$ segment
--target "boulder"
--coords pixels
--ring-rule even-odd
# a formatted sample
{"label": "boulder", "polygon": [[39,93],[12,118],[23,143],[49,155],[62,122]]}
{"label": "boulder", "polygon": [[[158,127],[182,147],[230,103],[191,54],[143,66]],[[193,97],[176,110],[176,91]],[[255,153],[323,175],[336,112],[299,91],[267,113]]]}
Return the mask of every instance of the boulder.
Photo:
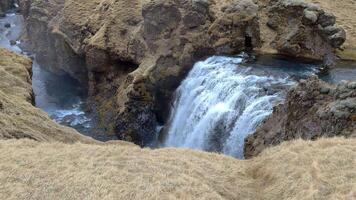
{"label": "boulder", "polygon": [[280,53],[282,54],[293,55],[299,57],[310,57],[318,59],[326,59],[323,57],[331,57],[331,59],[335,60],[335,49],[339,49],[346,40],[346,33],[344,29],[335,24],[336,20],[335,16],[331,13],[325,11],[316,5],[297,0],[273,0],[269,2],[268,9],[268,20],[267,25],[274,31],[276,35],[271,42],[270,45]]}

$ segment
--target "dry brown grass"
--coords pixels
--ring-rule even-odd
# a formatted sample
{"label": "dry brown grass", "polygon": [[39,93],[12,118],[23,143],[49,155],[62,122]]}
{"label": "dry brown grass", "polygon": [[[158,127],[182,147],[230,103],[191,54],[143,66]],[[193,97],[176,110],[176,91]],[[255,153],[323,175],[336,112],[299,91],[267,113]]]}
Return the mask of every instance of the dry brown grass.
{"label": "dry brown grass", "polygon": [[30,59],[24,57],[0,48],[0,139],[27,138],[39,141],[58,141],[71,143],[80,141],[81,142],[90,143],[94,142],[92,139],[82,136],[73,129],[59,125],[49,118],[47,114],[31,104],[33,100],[32,95],[33,95],[31,83],[31,71],[32,63]]}
{"label": "dry brown grass", "polygon": [[170,149],[148,150],[132,146],[112,145],[100,145],[49,143],[39,143],[27,140],[0,141],[0,199],[255,199],[351,199],[356,199],[356,139],[324,139],[316,142],[295,141],[268,150],[260,156],[250,160],[242,161],[221,155],[180,149]]}

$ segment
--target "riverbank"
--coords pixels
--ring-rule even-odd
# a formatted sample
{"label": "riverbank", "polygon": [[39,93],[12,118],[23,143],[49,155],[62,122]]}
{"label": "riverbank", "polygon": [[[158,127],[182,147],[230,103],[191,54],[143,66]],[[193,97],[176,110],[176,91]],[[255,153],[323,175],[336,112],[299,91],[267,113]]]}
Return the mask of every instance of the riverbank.
{"label": "riverbank", "polygon": [[26,138],[38,141],[47,142],[61,141],[67,143],[83,142],[84,143],[95,143],[95,141],[81,135],[73,129],[60,125],[51,120],[47,114],[34,106],[34,96],[31,83],[32,67],[32,63],[30,59],[24,57],[0,48],[0,126],[0,139],[17,139]]}
{"label": "riverbank", "polygon": [[55,122],[75,129],[85,135],[100,141],[106,141],[116,139],[116,137],[108,134],[103,133],[103,131],[96,127],[96,121],[90,112],[87,104],[88,92],[87,83],[81,83],[66,73],[60,72],[55,73],[48,70],[51,67],[44,64],[40,65],[37,56],[31,52],[26,52],[27,48],[27,45],[24,39],[25,26],[23,16],[14,9],[8,11],[4,17],[0,17],[0,46],[14,52],[31,57],[33,62],[31,71],[33,80],[32,82],[32,86],[34,93],[34,105],[47,113]]}

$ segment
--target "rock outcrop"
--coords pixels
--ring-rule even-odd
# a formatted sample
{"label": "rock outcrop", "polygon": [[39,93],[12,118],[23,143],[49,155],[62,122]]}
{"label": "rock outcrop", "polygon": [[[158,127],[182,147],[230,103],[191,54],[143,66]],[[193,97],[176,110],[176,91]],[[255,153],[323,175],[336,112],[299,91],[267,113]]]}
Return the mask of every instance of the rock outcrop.
{"label": "rock outcrop", "polygon": [[328,84],[315,77],[306,80],[302,80],[297,87],[294,88],[289,92],[285,103],[276,107],[272,115],[259,127],[255,133],[246,138],[245,143],[245,157],[249,158],[257,155],[265,149],[272,146],[278,145],[285,141],[301,138],[307,140],[315,140],[322,137],[333,137],[337,136],[346,137],[356,137],[356,82],[344,82],[334,86]]}
{"label": "rock outcrop", "polygon": [[336,23],[342,27],[346,31],[347,39],[343,46],[337,51],[337,56],[343,59],[356,61],[356,22],[352,16],[356,16],[356,4],[354,0],[337,0],[339,1],[331,0],[305,0],[306,2],[315,3],[323,9],[329,12],[332,12],[336,17]]}
{"label": "rock outcrop", "polygon": [[268,199],[272,200],[289,199],[323,199],[327,200],[356,198],[356,173],[355,169],[356,151],[356,139],[324,139],[316,142],[299,141],[289,142],[275,148],[269,149],[260,156],[250,160],[240,161],[230,157],[210,153],[179,149],[167,149],[149,150],[131,146],[117,145],[95,145],[79,144],[71,145],[60,143],[40,143],[27,140],[18,140],[0,141],[0,187],[0,199],[16,200],[27,199],[174,199],[206,199],[257,200]]}
{"label": "rock outcrop", "polygon": [[316,5],[297,0],[271,0],[268,5],[267,10],[268,21],[267,22],[267,26],[275,32],[275,36],[270,44],[272,48],[277,50],[279,53],[303,57],[313,57],[317,59],[333,59],[334,51],[344,43],[346,39],[346,33],[344,29],[335,24],[336,20],[335,16],[332,13],[326,12]]}
{"label": "rock outcrop", "polygon": [[[137,0],[133,1],[123,0],[114,1],[102,0],[53,0],[43,1],[21,0],[20,5],[27,22],[27,36],[31,45],[38,53],[44,63],[55,62],[50,65],[53,71],[64,71],[84,82],[88,81],[94,112],[98,114],[101,124],[110,132],[115,132],[120,138],[142,144],[154,137],[158,123],[166,123],[172,94],[182,79],[197,60],[213,54],[235,54],[245,50],[258,49],[265,43],[283,53],[295,56],[322,57],[333,58],[333,50],[343,43],[344,31],[333,24],[331,18],[323,19],[330,15],[319,8],[297,1],[276,1],[228,0],[221,1],[207,0]],[[261,23],[268,18],[273,29],[268,30],[277,36],[267,41],[263,35],[266,26],[260,31]],[[310,22],[310,15],[316,15],[316,22]],[[266,12],[267,7],[270,11]]]}
{"label": "rock outcrop", "polygon": [[46,113],[36,108],[32,105],[34,101],[31,83],[31,72],[32,62],[28,59],[0,48],[0,139],[18,139],[25,138],[40,141],[48,141],[52,142],[57,141],[69,143],[79,142],[88,143],[94,143],[94,141],[81,135],[74,130],[60,125],[51,120]]}
{"label": "rock outcrop", "polygon": [[[96,102],[100,102],[97,110],[109,130],[113,130],[123,139],[139,142],[150,139],[154,135],[157,124],[157,119],[164,122],[165,114],[160,113],[168,113],[167,108],[171,95],[183,77],[191,67],[195,61],[205,56],[215,54],[233,54],[246,49],[260,46],[258,23],[258,6],[249,0],[230,2],[224,2],[217,4],[210,1],[118,1],[114,2],[104,1],[90,1],[69,0],[65,1],[47,1],[37,2],[21,1],[20,3],[28,24],[27,29],[29,41],[39,41],[43,38],[58,37],[52,46],[43,47],[54,42],[45,41],[41,44],[31,44],[38,49],[42,49],[43,53],[49,49],[56,50],[52,55],[61,55],[65,52],[85,59],[88,73],[90,91]],[[72,74],[79,74],[71,67],[58,68]],[[58,58],[63,60],[58,62],[71,66],[66,55]],[[64,51],[63,46],[70,49]],[[47,13],[58,14],[53,16]],[[52,60],[50,55],[47,60]],[[76,60],[74,56],[68,56]]]}
{"label": "rock outcrop", "polygon": [[14,1],[12,0],[1,0],[0,5],[0,14],[1,14],[5,12],[9,9],[13,7]]}

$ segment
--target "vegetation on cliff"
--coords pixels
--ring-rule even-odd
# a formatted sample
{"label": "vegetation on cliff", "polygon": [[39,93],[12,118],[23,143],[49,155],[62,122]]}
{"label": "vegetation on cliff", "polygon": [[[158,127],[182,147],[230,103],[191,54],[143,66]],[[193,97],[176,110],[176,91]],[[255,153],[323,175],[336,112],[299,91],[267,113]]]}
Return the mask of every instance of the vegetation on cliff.
{"label": "vegetation on cliff", "polygon": [[0,48],[0,139],[17,139],[26,138],[38,141],[58,141],[72,143],[76,142],[93,143],[94,141],[80,134],[74,130],[60,125],[51,120],[47,114],[34,106],[33,93],[31,83],[31,73],[32,61],[29,59],[24,57]]}
{"label": "vegetation on cliff", "polygon": [[[91,93],[95,100],[101,123],[109,130],[113,130],[120,138],[142,144],[154,137],[157,125],[165,123],[169,112],[169,103],[173,93],[184,76],[198,59],[215,54],[235,54],[244,50],[259,49],[263,51],[271,49],[276,52],[294,56],[312,57],[329,61],[334,59],[334,52],[345,40],[345,31],[336,24],[334,16],[320,8],[302,1],[280,0],[263,0],[259,1],[245,0],[226,0],[222,1],[206,0],[156,0],[152,1],[144,0],[126,1],[91,0],[87,1],[78,0],[44,1],[20,0],[20,6],[27,22],[27,35],[39,55],[43,55],[41,61],[50,62],[54,71],[64,71],[81,80],[88,81]],[[111,105],[111,109],[107,109],[107,105]]]}

